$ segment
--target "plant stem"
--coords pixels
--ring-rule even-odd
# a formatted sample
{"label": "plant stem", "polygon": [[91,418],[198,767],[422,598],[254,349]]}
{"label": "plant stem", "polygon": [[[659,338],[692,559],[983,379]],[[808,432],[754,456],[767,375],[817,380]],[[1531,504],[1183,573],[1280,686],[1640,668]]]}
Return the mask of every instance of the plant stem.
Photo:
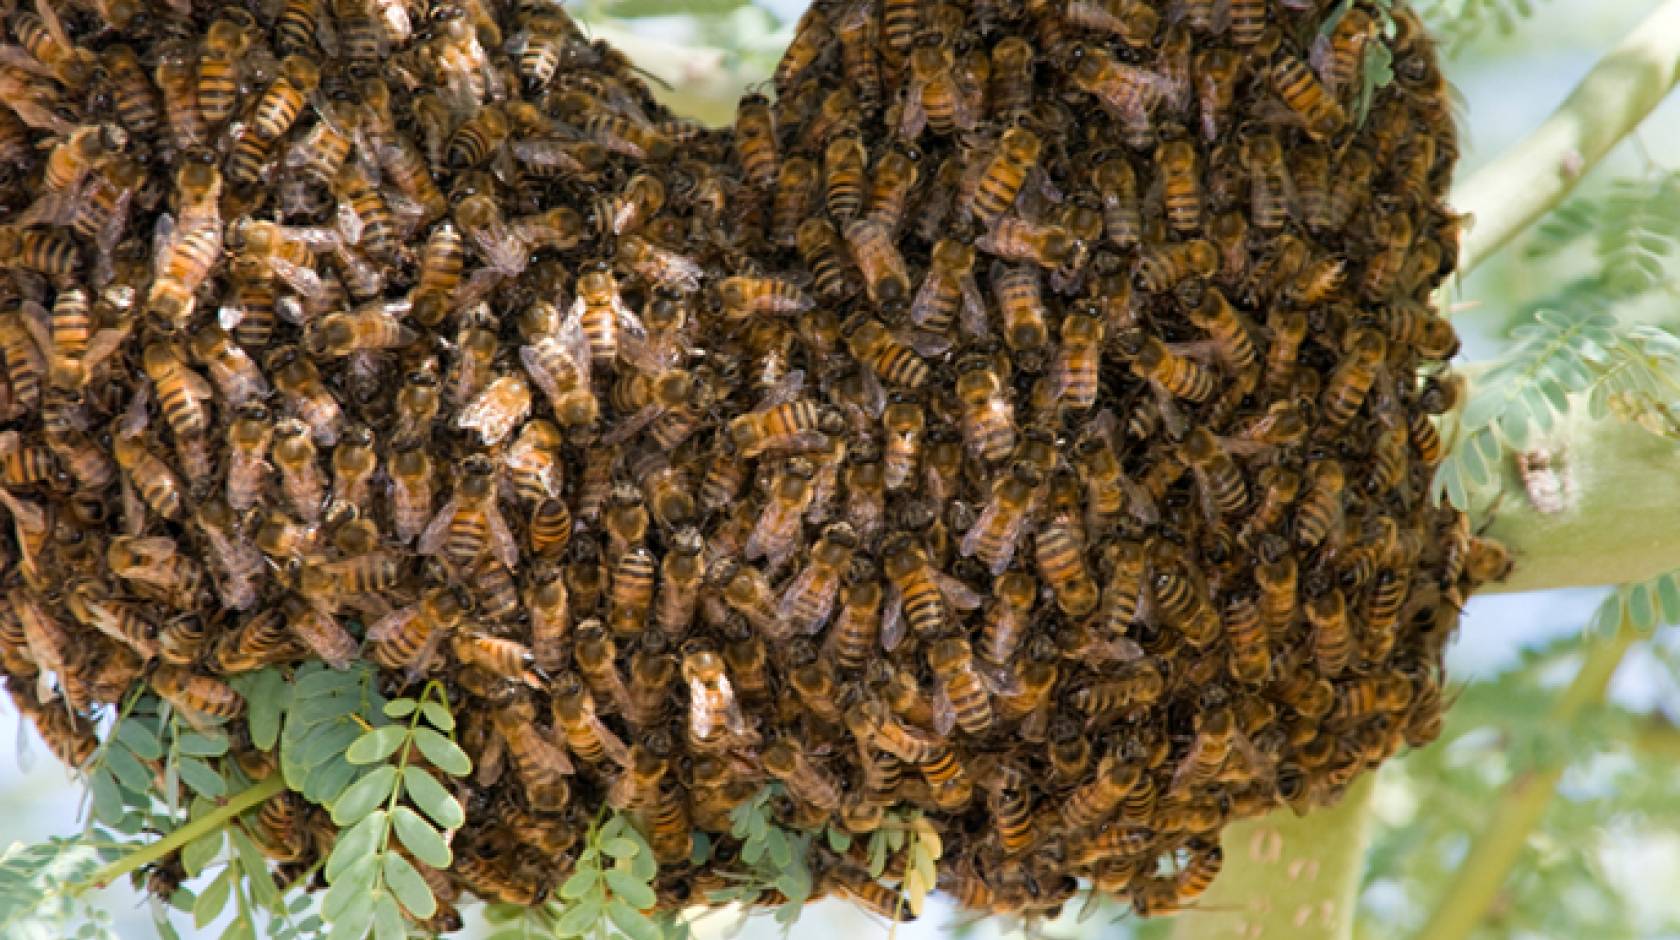
{"label": "plant stem", "polygon": [[1368,834],[1373,775],[1368,773],[1357,780],[1334,807],[1317,809],[1302,818],[1281,810],[1267,816],[1230,825],[1220,838],[1226,854],[1225,869],[1193,909],[1177,916],[1171,937],[1175,940],[1240,937],[1250,940],[1343,940],[1351,936],[1356,896]]}
{"label": "plant stem", "polygon": [[[1417,936],[1429,940],[1456,940],[1469,936],[1485,914],[1515,863],[1525,850],[1528,835],[1542,819],[1566,767],[1556,766],[1525,773],[1510,781],[1501,797],[1492,803],[1489,822],[1477,836],[1444,897]],[[1614,634],[1589,641],[1577,675],[1552,706],[1549,725],[1566,728],[1584,709],[1601,700],[1611,679],[1639,633],[1624,619]]]}
{"label": "plant stem", "polygon": [[1467,273],[1563,200],[1587,170],[1597,163],[1659,104],[1680,78],[1680,0],[1666,0],[1593,67],[1553,114],[1522,141],[1457,187],[1453,204],[1474,219],[1463,239],[1459,261],[1460,273]]}
{"label": "plant stem", "polygon": [[158,840],[134,851],[106,865],[86,880],[70,887],[67,894],[75,896],[88,890],[107,886],[128,873],[159,860],[201,837],[219,829],[236,817],[285,789],[285,784],[280,774],[274,773],[233,797],[209,814],[192,820]]}

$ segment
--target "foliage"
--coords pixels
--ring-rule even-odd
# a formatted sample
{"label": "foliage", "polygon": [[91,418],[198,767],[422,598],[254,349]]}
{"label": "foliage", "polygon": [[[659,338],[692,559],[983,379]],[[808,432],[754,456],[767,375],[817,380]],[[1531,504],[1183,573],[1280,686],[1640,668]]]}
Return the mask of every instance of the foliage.
{"label": "foliage", "polygon": [[[328,801],[334,822],[341,830],[326,861],[325,872],[330,886],[322,902],[322,912],[332,926],[331,940],[354,940],[371,934],[382,940],[399,940],[406,935],[403,912],[420,921],[437,913],[437,900],[413,862],[444,870],[453,862],[447,834],[465,823],[464,809],[425,765],[442,774],[459,777],[471,772],[471,760],[451,738],[455,726],[441,682],[431,681],[417,698],[396,698],[383,705],[379,721],[354,739],[342,755],[354,778]],[[299,698],[288,723],[308,700]],[[391,843],[393,833],[406,854]]]}
{"label": "foliage", "polygon": [[561,885],[554,899],[543,905],[530,908],[504,904],[493,905],[486,914],[494,929],[488,940],[532,940],[536,938],[622,936],[635,940],[688,940],[687,922],[673,912],[649,913],[658,898],[652,885],[659,869],[651,846],[631,818],[616,811],[594,820],[572,873]]}
{"label": "foliage", "polygon": [[63,890],[64,886],[81,881],[98,866],[99,858],[91,846],[81,840],[60,838],[33,845],[13,844],[0,853],[0,935],[17,940],[56,940],[73,937],[77,940],[104,940],[116,937],[109,924],[109,915]]}
{"label": "foliage", "polygon": [[942,842],[937,831],[918,809],[901,813],[890,811],[880,827],[871,834],[868,844],[869,866],[868,871],[871,878],[880,879],[885,871],[892,853],[902,852],[904,865],[902,896],[914,915],[920,916],[927,897],[935,887],[937,880],[937,863],[942,853]]}
{"label": "foliage", "polygon": [[751,799],[730,810],[731,834],[741,841],[739,857],[748,869],[736,875],[737,885],[710,892],[707,897],[717,903],[729,902],[754,903],[770,892],[778,892],[786,899],[775,911],[775,920],[787,930],[796,921],[813,891],[814,884],[809,861],[813,835],[785,829],[775,822],[773,803],[783,790],[779,783],[762,787]]}
{"label": "foliage", "polygon": [[1534,15],[1536,0],[1421,0],[1417,6],[1434,33],[1450,54],[1458,54],[1491,27],[1501,36],[1511,36],[1521,22]]}

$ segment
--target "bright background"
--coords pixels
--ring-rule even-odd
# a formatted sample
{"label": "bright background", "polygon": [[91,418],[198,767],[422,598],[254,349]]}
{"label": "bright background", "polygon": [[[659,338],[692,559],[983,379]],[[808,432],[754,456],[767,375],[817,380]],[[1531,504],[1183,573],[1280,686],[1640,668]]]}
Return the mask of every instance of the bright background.
{"label": "bright background", "polygon": [[[1375,805],[1378,821],[1361,902],[1360,937],[1385,940],[1414,934],[1450,879],[1487,807],[1511,778],[1541,760],[1570,762],[1561,791],[1478,937],[1680,938],[1680,782],[1680,731],[1680,650],[1670,641],[1636,649],[1615,678],[1609,703],[1568,729],[1542,726],[1549,691],[1571,677],[1581,629],[1604,592],[1577,591],[1476,598],[1450,654],[1451,677],[1464,693],[1440,744],[1396,761],[1381,772]],[[1510,146],[1554,108],[1597,58],[1656,4],[1651,0],[1550,0],[1506,37],[1489,28],[1448,60],[1448,75],[1462,93],[1467,117],[1463,169],[1466,174]],[[598,35],[618,41],[674,87],[672,102],[688,113],[714,121],[726,120],[742,87],[767,75],[805,4],[802,0],[619,0],[573,4]],[[0,847],[79,831],[80,786],[33,740],[33,764],[10,759],[20,733],[8,699],[0,699]],[[1557,287],[1564,264],[1527,262],[1520,243],[1481,269],[1460,291],[1466,307],[1455,315],[1469,359],[1498,355],[1509,325]],[[1671,100],[1587,182],[1587,189],[1680,166],[1680,102]],[[809,910],[794,932],[806,936],[885,936],[886,926],[848,907],[827,903]],[[144,901],[123,885],[99,897],[124,940],[154,936]],[[1044,931],[1055,937],[1123,937],[1158,933],[1106,909],[1082,924],[1068,918]],[[942,936],[956,923],[949,909],[937,908],[919,923],[898,928],[903,940]],[[737,921],[725,913],[702,920],[697,933],[714,936]],[[773,937],[780,930],[768,919],[749,921],[745,937]],[[1464,2],[1491,9],[1499,0],[1441,0],[1443,20]],[[178,914],[174,920],[183,937],[215,938],[217,927],[194,933]],[[1008,935],[994,924],[965,926],[973,937]],[[1671,302],[1680,272],[1669,264]]]}

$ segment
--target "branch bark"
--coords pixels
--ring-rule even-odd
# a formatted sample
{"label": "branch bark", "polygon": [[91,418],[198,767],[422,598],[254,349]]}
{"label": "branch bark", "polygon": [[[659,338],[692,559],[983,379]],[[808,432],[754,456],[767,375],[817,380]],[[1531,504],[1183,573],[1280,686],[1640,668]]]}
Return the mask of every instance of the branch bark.
{"label": "branch bark", "polygon": [[1238,937],[1248,940],[1342,940],[1351,934],[1354,909],[1369,832],[1369,805],[1374,786],[1374,775],[1368,773],[1353,784],[1338,805],[1299,818],[1285,811],[1228,826],[1221,840],[1226,854],[1226,867],[1194,909],[1179,916],[1172,935],[1175,940],[1197,940]]}
{"label": "branch bark", "polygon": [[1662,101],[1680,78],[1680,0],[1666,0],[1593,67],[1557,110],[1528,137],[1457,187],[1453,204],[1474,220],[1461,245],[1460,272],[1467,273],[1563,200],[1589,168],[1597,163]]}

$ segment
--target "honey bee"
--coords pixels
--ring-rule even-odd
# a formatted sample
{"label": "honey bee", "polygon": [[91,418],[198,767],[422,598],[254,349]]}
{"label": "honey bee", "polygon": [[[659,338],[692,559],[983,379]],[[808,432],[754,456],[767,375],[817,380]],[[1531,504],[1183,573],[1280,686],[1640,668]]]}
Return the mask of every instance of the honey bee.
{"label": "honey bee", "polygon": [[697,651],[684,656],[681,672],[690,694],[688,728],[691,739],[698,743],[709,742],[726,733],[732,737],[745,736],[749,730],[721,658],[715,652]]}
{"label": "honey bee", "polygon": [[148,509],[166,519],[174,520],[182,517],[186,487],[164,461],[158,457],[137,438],[120,435],[112,440],[112,456]]}
{"label": "honey bee", "polygon": [[1188,141],[1172,140],[1163,143],[1156,149],[1156,162],[1163,181],[1165,206],[1168,222],[1175,231],[1182,233],[1193,233],[1202,226],[1203,200],[1195,149]]}
{"label": "honey bee", "polygon": [[1373,215],[1370,225],[1371,235],[1378,249],[1367,265],[1361,285],[1362,296],[1374,301],[1386,300],[1391,293],[1407,262],[1408,253],[1412,247],[1415,234],[1414,226],[1409,216],[1403,214],[1378,212]]}
{"label": "honey bee", "polygon": [[1069,617],[1082,617],[1092,612],[1098,605],[1100,593],[1086,566],[1083,550],[1068,522],[1058,520],[1040,528],[1035,535],[1035,559],[1041,577],[1052,590],[1059,608]]}
{"label": "honey bee", "polygon": [[865,319],[854,324],[846,338],[849,349],[857,360],[871,369],[884,383],[912,389],[920,388],[929,378],[931,371],[927,361],[878,319]]}
{"label": "honey bee", "polygon": [[1313,630],[1313,645],[1314,657],[1321,673],[1331,677],[1338,675],[1350,665],[1353,651],[1352,634],[1344,597],[1339,589],[1332,589],[1326,594],[1307,600],[1303,607],[1306,618]]}
{"label": "honey bee", "polygon": [[800,633],[815,633],[826,623],[840,594],[842,581],[857,546],[857,535],[848,523],[839,522],[828,525],[811,551],[806,567],[791,580],[783,592],[777,608],[778,617],[790,623],[794,631]]}
{"label": "honey bee", "polygon": [[276,424],[272,452],[273,462],[280,472],[282,490],[298,517],[309,523],[320,522],[325,493],[325,479],[319,468],[316,449],[306,424],[296,419],[287,419]]}
{"label": "honey bee", "polygon": [[908,534],[901,532],[889,537],[882,545],[883,571],[890,583],[891,596],[887,598],[881,625],[882,646],[891,651],[902,641],[906,626],[922,636],[937,636],[949,621],[952,609],[967,610],[979,607],[983,600],[963,583],[939,571],[930,564],[926,549]]}
{"label": "honey bee", "polygon": [[1220,258],[1216,247],[1207,240],[1197,239],[1183,243],[1146,245],[1141,251],[1138,259],[1135,277],[1139,286],[1154,292],[1166,292],[1189,278],[1209,278],[1219,270]]}
{"label": "honey bee", "polygon": [[1147,137],[1150,131],[1150,111],[1170,93],[1169,80],[1161,74],[1121,62],[1100,45],[1082,44],[1071,49],[1067,66],[1069,77],[1076,87],[1094,96],[1126,127],[1128,135],[1133,139]]}
{"label": "honey bee", "polygon": [[1274,63],[1268,73],[1270,85],[1288,107],[1295,114],[1310,137],[1321,142],[1338,132],[1346,124],[1346,115],[1334,95],[1303,61],[1292,56],[1282,56]]}
{"label": "honey bee", "polygon": [[1195,87],[1204,139],[1210,143],[1219,139],[1226,115],[1234,102],[1237,85],[1244,60],[1236,50],[1217,48],[1197,53],[1195,64]]}
{"label": "honey bee", "polygon": [[1142,237],[1143,225],[1138,198],[1135,172],[1129,161],[1119,156],[1099,163],[1092,174],[1092,182],[1100,196],[1106,237],[1108,243],[1119,249],[1136,246]]}
{"label": "honey bee", "polygon": [[1358,77],[1366,46],[1377,34],[1376,22],[1367,11],[1354,7],[1342,15],[1328,34],[1320,37],[1313,47],[1312,63],[1322,81],[1334,94],[1345,94]]}
{"label": "honey bee", "polygon": [[1051,269],[1077,266],[1085,247],[1062,225],[1030,221],[1018,215],[1010,215],[1000,218],[992,228],[976,239],[975,246],[1006,260],[1031,262],[1041,267]]}
{"label": "honey bee", "polygon": [[1509,576],[1515,566],[1510,551],[1498,541],[1474,535],[1470,540],[1465,554],[1464,571],[1473,584],[1502,581]]}
{"label": "honey bee", "polygon": [[158,695],[188,716],[202,716],[227,719],[237,718],[243,713],[245,705],[243,697],[231,687],[217,679],[192,673],[184,667],[166,664],[158,668],[151,676],[151,686]]}
{"label": "honey bee", "polygon": [[[959,81],[954,52],[930,35],[919,41],[909,55],[910,80],[897,132],[907,140],[916,140],[926,128],[941,136],[974,129],[979,117],[974,92],[981,89],[968,89]],[[889,43],[892,34],[889,23]]]}
{"label": "honey bee", "polygon": [[855,262],[863,275],[867,292],[872,302],[879,304],[893,304],[910,300],[911,282],[906,263],[895,244],[890,229],[881,221],[871,218],[857,218],[846,224],[842,230]]}
{"label": "honey bee", "polygon": [[570,790],[565,778],[575,770],[566,752],[549,741],[535,726],[535,706],[527,696],[519,696],[491,712],[491,718],[497,732],[506,743],[507,752],[520,779],[527,802],[534,809],[542,811],[558,811],[564,809],[570,798]]}
{"label": "honey bee", "polygon": [[826,812],[833,812],[839,808],[842,794],[840,781],[813,766],[803,748],[795,740],[783,738],[770,744],[760,753],[765,771],[784,783],[793,797]]}
{"label": "honey bee", "polygon": [[1004,132],[990,158],[980,166],[971,196],[965,207],[982,228],[989,228],[1013,207],[1026,181],[1036,170],[1042,150],[1042,142],[1036,134],[1022,127],[1012,127]]}
{"label": "honey bee", "polygon": [[965,534],[959,548],[962,557],[976,557],[996,576],[1001,575],[1013,560],[1016,548],[1044,481],[1036,467],[1018,462],[1007,476],[999,476],[992,486],[991,497],[978,518]]}
{"label": "honey bee", "polygon": [[1052,375],[1054,392],[1062,405],[1075,410],[1090,409],[1096,402],[1099,390],[1099,370],[1104,329],[1102,321],[1089,315],[1071,314],[1064,318],[1061,325],[1061,340]]}
{"label": "honey bee", "polygon": [[108,82],[117,119],[128,131],[143,137],[151,137],[163,123],[164,116],[158,91],[142,67],[132,47],[120,44],[113,44],[100,51],[100,62]]}
{"label": "honey bee", "polygon": [[1355,328],[1346,339],[1347,353],[1343,360],[1330,375],[1320,399],[1320,411],[1325,427],[1332,429],[1343,427],[1359,411],[1377,378],[1377,371],[1387,352],[1387,342],[1381,333],[1371,329]]}
{"label": "honey bee", "polygon": [[734,144],[739,162],[749,182],[760,190],[769,191],[777,176],[781,159],[778,152],[775,122],[768,98],[758,93],[750,93],[742,98],[736,112]]}
{"label": "honey bee", "polygon": [[1195,402],[1205,401],[1213,396],[1217,387],[1217,379],[1212,371],[1190,359],[1178,355],[1170,350],[1158,339],[1150,336],[1144,343],[1131,365],[1132,371],[1158,388],[1165,394]]}
{"label": "honey bee", "polygon": [[1240,514],[1248,503],[1248,491],[1241,471],[1216,437],[1204,426],[1199,426],[1191,431],[1184,444],[1184,454],[1201,492],[1205,512],[1210,521],[1216,524],[1221,517]]}
{"label": "honey bee", "polygon": [[1121,802],[1137,783],[1141,773],[1137,765],[1122,761],[1113,753],[1103,755],[1098,765],[1094,778],[1071,791],[1060,807],[1061,818],[1071,828],[1077,830],[1095,828],[1111,817],[1120,806]]}

